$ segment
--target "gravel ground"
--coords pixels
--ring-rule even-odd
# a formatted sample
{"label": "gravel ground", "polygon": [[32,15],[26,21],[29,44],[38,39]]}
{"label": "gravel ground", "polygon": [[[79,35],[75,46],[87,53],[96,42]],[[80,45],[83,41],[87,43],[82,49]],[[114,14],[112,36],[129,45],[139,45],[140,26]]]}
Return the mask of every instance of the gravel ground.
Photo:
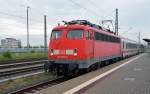
{"label": "gravel ground", "polygon": [[33,75],[35,76],[25,77],[13,80],[10,80],[0,83],[0,94],[6,94],[15,90],[23,88],[34,84],[38,83],[42,81],[45,81],[49,79],[51,79],[55,76],[50,75],[52,74],[46,73],[40,73],[42,74]]}

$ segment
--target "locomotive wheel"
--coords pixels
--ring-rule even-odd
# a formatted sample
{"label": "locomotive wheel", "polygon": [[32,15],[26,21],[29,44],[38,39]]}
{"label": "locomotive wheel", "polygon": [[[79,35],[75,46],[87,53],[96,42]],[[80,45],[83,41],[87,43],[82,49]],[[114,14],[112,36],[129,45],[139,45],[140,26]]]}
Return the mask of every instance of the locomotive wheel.
{"label": "locomotive wheel", "polygon": [[103,64],[102,60],[99,64],[100,68],[104,67],[103,66]]}
{"label": "locomotive wheel", "polygon": [[111,63],[109,64],[112,64],[116,62],[114,61],[116,60],[112,59],[108,61]]}
{"label": "locomotive wheel", "polygon": [[105,63],[104,65],[104,61],[103,60],[100,64],[100,67],[104,67]]}
{"label": "locomotive wheel", "polygon": [[105,61],[105,66],[109,65],[109,61],[107,61],[109,60]]}
{"label": "locomotive wheel", "polygon": [[73,72],[73,76],[77,76],[79,73],[79,69],[77,67]]}
{"label": "locomotive wheel", "polygon": [[94,70],[97,70],[99,68],[99,64],[97,62],[94,66]]}
{"label": "locomotive wheel", "polygon": [[108,64],[107,61],[103,61],[102,66],[103,64],[103,67],[107,65]]}
{"label": "locomotive wheel", "polygon": [[91,67],[90,67],[86,69],[85,70],[86,74],[87,73],[91,71]]}
{"label": "locomotive wheel", "polygon": [[90,68],[85,68],[87,69],[80,69],[79,71],[81,74],[90,72]]}
{"label": "locomotive wheel", "polygon": [[101,62],[96,63],[99,65],[97,65],[99,70],[100,67],[101,69]]}
{"label": "locomotive wheel", "polygon": [[63,70],[59,68],[57,68],[57,73],[58,77],[59,75],[63,75]]}

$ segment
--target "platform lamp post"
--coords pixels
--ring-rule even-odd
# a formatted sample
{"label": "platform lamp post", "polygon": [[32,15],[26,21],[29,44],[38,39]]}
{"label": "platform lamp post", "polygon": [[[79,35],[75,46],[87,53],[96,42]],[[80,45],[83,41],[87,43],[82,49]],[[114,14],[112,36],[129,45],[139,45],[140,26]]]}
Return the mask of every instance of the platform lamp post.
{"label": "platform lamp post", "polygon": [[30,45],[29,42],[29,26],[28,15],[28,11],[30,7],[28,5],[27,7],[27,49],[29,50]]}

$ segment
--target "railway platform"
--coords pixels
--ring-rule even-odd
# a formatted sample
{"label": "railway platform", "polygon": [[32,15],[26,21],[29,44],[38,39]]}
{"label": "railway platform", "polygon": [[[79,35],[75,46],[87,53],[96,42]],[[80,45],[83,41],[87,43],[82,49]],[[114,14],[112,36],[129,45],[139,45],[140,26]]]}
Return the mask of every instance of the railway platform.
{"label": "railway platform", "polygon": [[123,67],[122,68],[111,75],[110,75],[101,81],[99,81],[91,87],[84,91],[82,91],[82,94],[150,94],[150,62],[150,53],[148,54],[149,53],[145,54],[141,57],[133,61],[129,64]]}
{"label": "railway platform", "polygon": [[145,53],[138,55],[118,62],[97,70],[78,77],[72,79],[51,87],[49,87],[38,92],[35,93],[38,94],[80,94],[150,94],[150,53]]}

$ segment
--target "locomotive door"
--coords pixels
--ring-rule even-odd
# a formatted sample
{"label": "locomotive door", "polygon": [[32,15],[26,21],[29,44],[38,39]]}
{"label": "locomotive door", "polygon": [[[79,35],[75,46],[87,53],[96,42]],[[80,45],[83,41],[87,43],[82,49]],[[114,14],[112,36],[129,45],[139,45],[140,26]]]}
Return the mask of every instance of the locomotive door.
{"label": "locomotive door", "polygon": [[89,31],[89,36],[90,48],[90,55],[93,60],[94,57],[94,39],[93,35],[94,37],[93,31]]}

